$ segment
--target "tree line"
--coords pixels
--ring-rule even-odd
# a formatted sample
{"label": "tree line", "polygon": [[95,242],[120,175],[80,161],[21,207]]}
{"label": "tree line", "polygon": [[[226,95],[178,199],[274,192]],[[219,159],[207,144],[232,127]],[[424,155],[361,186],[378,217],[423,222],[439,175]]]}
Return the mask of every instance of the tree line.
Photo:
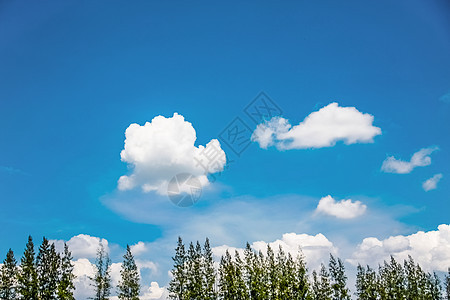
{"label": "tree line", "polygon": [[[75,278],[71,252],[65,242],[62,253],[57,252],[54,244],[44,237],[36,256],[33,240],[30,235],[22,257],[18,264],[13,252],[10,248],[0,268],[0,300],[74,300]],[[139,300],[140,282],[139,272],[129,246],[127,246],[120,272],[121,276],[117,289],[119,300]],[[111,260],[100,241],[95,262],[95,275],[89,278],[95,291],[90,299],[101,300],[109,299],[113,287],[110,274]]]}
{"label": "tree line", "polygon": [[[173,259],[172,277],[168,288],[170,299],[183,300],[203,299],[210,300],[286,300],[296,299],[319,300],[342,300],[351,299],[352,294],[347,285],[347,278],[343,261],[330,254],[328,265],[321,264],[320,268],[309,273],[306,264],[305,258],[300,249],[295,257],[285,252],[281,246],[275,251],[268,245],[265,252],[253,250],[248,242],[243,252],[236,251],[232,254],[227,250],[218,264],[214,261],[208,237],[203,246],[199,242],[191,243],[186,247],[179,236]],[[356,287],[353,295],[362,300],[394,299],[427,300],[450,299],[450,268],[442,284],[436,273],[425,272],[410,256],[403,264],[397,262],[392,255],[390,261],[386,261],[375,270],[368,266],[357,265]]]}
{"label": "tree line", "polygon": [[[280,246],[276,251],[268,245],[265,252],[253,250],[248,242],[242,252],[236,251],[232,254],[227,250],[219,262],[215,262],[209,240],[202,245],[198,241],[186,247],[179,237],[173,260],[172,278],[168,287],[170,299],[187,300],[266,300],[304,299],[313,300],[342,300],[351,299],[352,294],[347,285],[347,278],[343,261],[331,254],[327,265],[321,264],[320,268],[309,273],[306,264],[305,258],[300,249],[295,257]],[[0,268],[0,300],[73,300],[75,291],[72,255],[68,245],[64,243],[63,251],[59,254],[54,244],[44,237],[36,255],[31,235],[19,264],[15,259],[13,251],[9,250]],[[394,299],[425,300],[450,299],[450,269],[442,283],[436,273],[426,272],[410,257],[401,264],[392,257],[375,270],[369,266],[357,265],[356,285],[353,295],[362,300]],[[128,244],[120,270],[121,278],[116,288],[120,300],[138,300],[140,292],[140,275],[130,248]],[[90,277],[94,292],[90,299],[101,300],[109,299],[113,288],[111,277],[111,261],[101,242],[97,251],[94,276]]]}

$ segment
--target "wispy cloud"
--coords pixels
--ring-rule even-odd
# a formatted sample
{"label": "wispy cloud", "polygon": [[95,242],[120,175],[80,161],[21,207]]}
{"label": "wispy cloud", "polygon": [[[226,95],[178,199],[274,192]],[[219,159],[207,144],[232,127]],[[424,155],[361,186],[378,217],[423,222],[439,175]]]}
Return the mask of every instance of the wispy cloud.
{"label": "wispy cloud", "polygon": [[397,159],[393,156],[387,157],[384,161],[381,168],[382,171],[387,173],[406,174],[412,172],[415,167],[420,167],[427,166],[431,164],[431,159],[430,154],[439,149],[437,146],[433,146],[421,149],[412,155],[410,161],[406,161]]}
{"label": "wispy cloud", "polygon": [[442,178],[443,176],[444,175],[440,173],[438,174],[437,174],[423,182],[422,186],[425,191],[428,191],[433,190],[437,188],[437,185]]}
{"label": "wispy cloud", "polygon": [[20,169],[12,167],[6,166],[1,166],[0,164],[0,171],[3,172],[11,174],[17,174],[29,176],[30,174]]}
{"label": "wispy cloud", "polygon": [[450,103],[450,90],[449,92],[443,95],[439,98],[439,100],[445,103]]}

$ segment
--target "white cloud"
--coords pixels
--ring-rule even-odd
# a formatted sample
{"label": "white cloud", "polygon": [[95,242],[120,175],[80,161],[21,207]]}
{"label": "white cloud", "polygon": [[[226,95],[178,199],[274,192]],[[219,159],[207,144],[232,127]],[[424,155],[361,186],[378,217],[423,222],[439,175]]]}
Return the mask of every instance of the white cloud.
{"label": "white cloud", "polygon": [[439,173],[430,178],[424,182],[423,182],[422,186],[425,191],[428,191],[433,190],[437,188],[437,185],[442,178],[444,176],[440,173]]}
{"label": "white cloud", "polygon": [[[314,235],[291,233],[284,233],[282,238],[268,243],[264,241],[258,241],[251,244],[252,249],[266,253],[268,244],[277,254],[280,245],[286,253],[290,253],[294,258],[298,256],[300,248],[304,255],[309,269],[315,269],[321,264],[319,263],[327,262],[330,253],[337,254],[337,249],[330,240],[329,240],[321,233]],[[235,250],[243,254],[243,248],[230,247],[226,245],[221,245],[223,246],[214,247],[213,250],[214,255],[219,258],[224,255],[227,250],[234,255]]]}
{"label": "white cloud", "polygon": [[405,161],[397,159],[392,156],[386,158],[382,165],[381,170],[388,173],[406,174],[411,172],[416,167],[420,167],[427,166],[431,164],[431,159],[430,154],[439,149],[437,146],[431,146],[433,147],[423,148],[412,155],[410,161]]}
{"label": "white cloud", "polygon": [[74,295],[76,299],[87,299],[92,296],[95,292],[91,284],[92,283],[89,277],[93,277],[95,273],[94,265],[86,258],[81,258],[72,262],[74,266],[73,272],[76,277],[74,281],[75,288]]}
{"label": "white cloud", "polygon": [[[155,191],[164,195],[168,183],[172,177],[180,173],[189,173],[199,178],[200,182],[204,185],[208,184],[207,174],[222,171],[226,161],[225,153],[222,149],[218,140],[213,139],[205,146],[195,146],[196,132],[191,123],[186,121],[182,115],[176,113],[171,117],[157,116],[150,122],[146,122],[145,125],[131,124],[126,130],[125,134],[126,138],[124,148],[121,152],[121,160],[129,164],[133,174],[121,176],[118,182],[118,190],[129,190],[139,186],[144,192]],[[208,155],[213,158],[208,160]]]}
{"label": "white cloud", "polygon": [[138,256],[148,251],[147,245],[144,242],[140,241],[137,244],[133,245],[130,246],[131,254],[132,252],[133,256]]}
{"label": "white cloud", "polygon": [[447,271],[448,266],[450,266],[450,225],[443,224],[438,226],[438,230],[425,232],[421,231],[410,235],[404,236],[400,235],[390,237],[384,240],[380,240],[374,237],[366,238],[358,246],[351,259],[347,260],[354,265],[358,263],[376,266],[376,263],[380,263],[384,260],[388,260],[390,255],[393,255],[397,260],[401,261],[405,259],[410,255],[424,268],[428,270]]}
{"label": "white cloud", "polygon": [[364,214],[367,208],[362,202],[358,201],[352,202],[352,199],[337,201],[329,195],[328,196],[321,198],[316,209],[316,212],[325,214],[333,216],[337,218],[344,219],[350,219],[355,218]]}
{"label": "white cloud", "polygon": [[159,284],[156,282],[151,282],[150,288],[149,286],[140,297],[140,299],[144,300],[157,299],[166,299],[166,297],[163,298],[163,297],[166,292],[165,288],[163,287],[159,287]]}
{"label": "white cloud", "polygon": [[[104,239],[99,238],[84,234],[79,234],[79,235],[72,237],[67,243],[70,250],[74,259],[81,258],[95,258],[99,247],[100,241],[103,245],[105,251],[109,252],[108,241]],[[59,252],[63,252],[63,247],[64,241],[60,240],[51,240],[52,243],[54,243],[56,248]]]}
{"label": "white cloud", "polygon": [[[67,243],[74,257],[72,261],[74,268],[73,272],[76,277],[74,281],[75,289],[74,295],[76,299],[89,299],[94,293],[91,280],[89,278],[95,276],[95,267],[94,263],[100,241],[103,245],[108,253],[111,251],[107,240],[83,234],[72,237]],[[159,288],[157,283],[153,281],[150,287],[146,286],[143,280],[147,277],[158,272],[158,267],[154,262],[142,257],[134,258],[141,277],[143,290],[141,299],[166,299],[165,288]],[[121,261],[111,262],[110,271],[112,282],[112,286],[116,287],[120,279]],[[148,245],[141,241],[130,247],[134,256],[141,256],[148,251]],[[63,251],[64,240],[51,240],[55,245],[59,251]],[[119,253],[115,253],[114,257],[123,257]],[[118,245],[115,245],[111,248],[118,250]],[[150,273],[146,272],[142,273],[144,269],[152,271]],[[112,294],[115,295],[116,291],[114,287]],[[113,296],[112,299],[118,299],[117,296]],[[120,249],[121,253],[124,250]]]}
{"label": "white cloud", "polygon": [[372,125],[374,118],[372,115],[358,111],[355,107],[342,107],[335,103],[330,104],[313,113],[308,116],[299,124],[295,126],[291,125],[288,120],[280,117],[275,117],[267,122],[258,125],[252,136],[252,140],[258,142],[261,148],[265,148],[274,145],[281,150],[330,147],[334,146],[337,142],[341,141],[348,145],[356,143],[372,143],[374,137],[381,134],[381,129]]}

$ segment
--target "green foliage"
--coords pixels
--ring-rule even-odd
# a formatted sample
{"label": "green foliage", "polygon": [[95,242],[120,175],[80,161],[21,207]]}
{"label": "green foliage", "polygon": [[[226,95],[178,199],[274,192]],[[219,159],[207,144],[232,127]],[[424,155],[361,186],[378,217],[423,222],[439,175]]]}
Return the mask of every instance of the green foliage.
{"label": "green foliage", "polygon": [[202,256],[201,247],[198,241],[195,246],[191,241],[188,251],[187,269],[186,276],[187,280],[187,284],[186,299],[202,299],[203,290],[202,292],[203,285],[202,282],[203,281],[202,270]]}
{"label": "green foliage", "polygon": [[169,296],[171,300],[172,299],[184,300],[189,299],[186,297],[187,287],[187,280],[186,276],[187,270],[187,256],[183,242],[179,236],[175,256],[172,258],[174,262],[174,267],[171,272],[173,277],[169,284],[168,290],[170,294]]}
{"label": "green foliage", "polygon": [[39,300],[38,295],[38,278],[36,270],[35,261],[35,254],[33,241],[31,236],[29,236],[27,245],[20,263],[20,270],[17,277],[18,281],[18,292],[20,296],[20,299],[29,300]]}
{"label": "green foliage", "polygon": [[75,300],[73,293],[75,287],[73,281],[75,278],[73,271],[72,257],[68,247],[66,243],[64,243],[64,251],[61,257],[60,266],[60,276],[57,289],[57,300]]}
{"label": "green foliage", "polygon": [[445,283],[444,281],[445,289],[446,299],[450,299],[450,268],[448,268],[448,272],[446,276],[445,277]]}
{"label": "green foliage", "polygon": [[[301,251],[299,251],[295,262],[295,266],[294,270],[295,274],[293,283],[292,284],[292,299],[298,299],[296,300],[305,299],[310,299],[311,297],[309,280],[308,279],[307,269],[305,259]],[[292,259],[289,253],[288,258],[287,265],[290,266]]]}
{"label": "green foliage", "polygon": [[103,245],[100,240],[98,251],[97,249],[97,256],[95,264],[96,272],[95,276],[90,278],[92,282],[92,286],[94,287],[95,291],[95,297],[90,298],[96,300],[103,300],[107,299],[110,295],[111,291],[111,283],[110,268],[111,262],[108,255],[105,250]]}
{"label": "green foliage", "polygon": [[330,281],[330,276],[326,268],[322,263],[320,270],[318,275],[314,270],[312,274],[313,280],[312,286],[313,294],[313,299],[316,300],[331,300],[333,292]]}
{"label": "green foliage", "polygon": [[341,300],[350,299],[350,294],[349,290],[346,286],[347,277],[345,274],[345,270],[343,262],[339,257],[336,261],[336,258],[330,254],[329,270],[330,272],[332,282],[331,284],[333,292],[333,300]]}
{"label": "green foliage", "polygon": [[216,271],[215,271],[213,255],[208,238],[206,238],[204,245],[203,262],[202,266],[203,280],[203,299],[208,300],[212,300],[217,298],[217,294],[215,290]]}
{"label": "green foliage", "polygon": [[139,300],[140,286],[140,278],[138,269],[135,263],[135,261],[130,248],[127,244],[126,252],[123,257],[124,259],[120,273],[121,275],[121,280],[118,286],[119,293],[118,294],[119,299],[124,300]]}
{"label": "green foliage", "polygon": [[376,272],[368,266],[365,268],[358,264],[357,270],[356,281],[356,294],[358,299],[365,300],[377,300],[377,279]]}
{"label": "green foliage", "polygon": [[58,285],[59,279],[59,271],[60,257],[58,253],[56,252],[54,244],[50,244],[48,240],[44,237],[37,256],[36,263],[36,268],[39,286],[38,287],[39,295],[39,299],[44,300],[51,300],[56,299]]}
{"label": "green foliage", "polygon": [[0,300],[15,300],[17,296],[16,292],[17,284],[17,279],[16,281],[17,273],[17,263],[13,252],[10,248],[9,250],[0,270]]}
{"label": "green foliage", "polygon": [[389,263],[385,261],[383,266],[380,266],[379,271],[379,288],[380,296],[385,299],[405,299],[407,295],[407,290],[406,285],[407,281],[404,270],[400,264],[391,256],[391,259]]}

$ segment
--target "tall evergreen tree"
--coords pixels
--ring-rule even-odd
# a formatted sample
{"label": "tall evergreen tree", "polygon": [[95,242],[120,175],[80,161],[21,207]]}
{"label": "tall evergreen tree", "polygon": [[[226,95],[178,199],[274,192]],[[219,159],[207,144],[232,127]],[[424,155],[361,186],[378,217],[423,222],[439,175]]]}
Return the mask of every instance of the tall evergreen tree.
{"label": "tall evergreen tree", "polygon": [[18,294],[20,295],[20,299],[29,300],[39,300],[38,296],[38,278],[36,270],[35,261],[35,254],[33,241],[31,236],[29,236],[23,256],[21,259],[18,276]]}
{"label": "tall evergreen tree", "polygon": [[225,254],[221,259],[219,270],[219,293],[220,299],[229,300],[245,300],[250,298],[247,291],[247,287],[245,283],[245,277],[243,273],[244,268],[244,264],[237,250],[235,253],[235,258],[233,262],[233,260],[228,250],[227,250]]}
{"label": "tall evergreen tree", "polygon": [[438,276],[434,271],[432,275],[431,274],[429,275],[430,287],[430,298],[433,300],[437,300],[442,299],[442,291],[441,282]]}
{"label": "tall evergreen tree", "polygon": [[17,263],[13,252],[10,248],[7,253],[6,257],[0,270],[0,300],[15,300],[17,296],[16,292],[17,284]]}
{"label": "tall evergreen tree", "polygon": [[258,257],[251,247],[247,241],[246,246],[244,253],[244,262],[245,260],[244,269],[244,279],[246,284],[250,299],[263,299],[259,297],[260,293],[260,287],[262,280],[261,275],[261,271],[259,265],[259,261]]}
{"label": "tall evergreen tree", "polygon": [[50,244],[48,240],[44,237],[37,256],[36,263],[36,268],[39,285],[39,298],[42,300],[51,300],[56,299],[58,285],[59,279],[59,266],[60,258],[58,253],[56,252],[54,244]]}
{"label": "tall evergreen tree", "polygon": [[119,299],[124,300],[139,300],[140,286],[140,279],[139,272],[132,254],[129,245],[127,245],[126,252],[123,257],[124,259],[120,273],[121,275],[121,280],[118,286],[119,291],[118,295]]}
{"label": "tall evergreen tree", "polygon": [[181,238],[182,237],[178,237],[178,243],[176,249],[176,255],[172,258],[174,262],[174,266],[171,272],[172,274],[172,278],[169,284],[168,292],[170,293],[169,296],[171,299],[182,300],[187,300],[186,294],[187,286],[187,256],[186,252],[185,247]]}
{"label": "tall evergreen tree", "polygon": [[103,245],[100,240],[98,251],[97,249],[97,256],[95,264],[96,271],[94,277],[90,277],[93,286],[95,290],[95,296],[90,299],[99,300],[103,300],[107,299],[110,295],[111,291],[111,281],[110,270],[111,262],[108,254],[105,250]]}
{"label": "tall evergreen tree", "polygon": [[207,237],[204,244],[203,253],[202,271],[203,275],[203,299],[208,300],[212,300],[217,298],[215,282],[216,282],[216,275],[212,251],[210,245],[209,239]]}
{"label": "tall evergreen tree", "polygon": [[270,246],[271,245],[267,245],[267,256],[265,266],[266,264],[266,270],[268,286],[269,296],[268,294],[268,299],[277,299],[278,295],[278,281],[279,277],[277,265],[275,261],[275,257],[274,252]]}
{"label": "tall evergreen tree", "polygon": [[379,267],[379,291],[381,299],[404,299],[406,296],[406,280],[403,268],[394,258],[392,255],[390,262],[384,262],[384,265]]}
{"label": "tall evergreen tree", "polygon": [[445,291],[446,299],[449,299],[450,300],[450,266],[448,269],[448,272],[445,277],[445,284],[444,282],[445,287]]}
{"label": "tall evergreen tree", "polygon": [[234,266],[234,273],[235,279],[234,279],[237,298],[241,300],[245,300],[249,299],[249,295],[246,284],[245,283],[245,268],[244,263],[240,256],[239,252],[236,249],[235,253]]}
{"label": "tall evergreen tree", "polygon": [[404,266],[404,270],[406,278],[406,297],[409,299],[420,299],[425,291],[427,282],[427,279],[425,274],[417,264],[417,266],[410,255],[406,261],[405,259]]}
{"label": "tall evergreen tree", "polygon": [[333,291],[331,286],[329,274],[326,268],[322,263],[320,270],[318,275],[316,271],[313,271],[312,275],[313,279],[313,281],[312,287],[313,293],[312,298],[315,300],[331,300],[332,298]]}
{"label": "tall evergreen tree", "polygon": [[262,251],[259,251],[257,255],[255,253],[255,259],[257,274],[258,286],[258,290],[257,299],[268,299],[270,294],[269,289],[269,278],[267,270],[266,259]]}
{"label": "tall evergreen tree", "polygon": [[292,291],[291,284],[294,280],[295,270],[295,264],[288,265],[288,257],[280,244],[276,257],[276,261],[278,276],[278,290],[277,294],[279,299],[292,299]]}
{"label": "tall evergreen tree", "polygon": [[191,242],[189,246],[188,252],[187,269],[187,275],[186,273],[187,281],[187,291],[186,293],[187,299],[201,299],[202,295],[202,283],[203,279],[202,272],[202,252],[201,247],[199,242],[197,241],[196,246]]}
{"label": "tall evergreen tree", "polygon": [[74,283],[75,276],[73,272],[74,267],[72,263],[72,256],[67,244],[64,242],[64,251],[62,254],[60,264],[60,276],[58,284],[57,293],[57,300],[75,300],[73,293],[75,288]]}
{"label": "tall evergreen tree", "polygon": [[377,290],[377,281],[376,272],[368,266],[365,268],[360,265],[357,266],[356,285],[356,294],[358,299],[363,300],[376,300],[378,295]]}
{"label": "tall evergreen tree", "polygon": [[[310,289],[305,258],[301,250],[299,250],[294,264],[295,268],[295,275],[293,285],[293,295],[292,299],[302,300],[309,299],[309,287]],[[292,265],[291,264],[292,259],[289,253],[288,258],[288,265]]]}
{"label": "tall evergreen tree", "polygon": [[231,256],[228,250],[226,250],[225,256],[222,256],[219,267],[219,293],[220,299],[227,300],[238,300],[237,295],[235,279],[235,272],[234,267]]}
{"label": "tall evergreen tree", "polygon": [[330,272],[332,282],[333,298],[335,300],[339,300],[350,299],[349,291],[346,285],[347,277],[345,274],[345,270],[343,262],[340,258],[336,259],[333,255],[330,254],[329,270]]}

